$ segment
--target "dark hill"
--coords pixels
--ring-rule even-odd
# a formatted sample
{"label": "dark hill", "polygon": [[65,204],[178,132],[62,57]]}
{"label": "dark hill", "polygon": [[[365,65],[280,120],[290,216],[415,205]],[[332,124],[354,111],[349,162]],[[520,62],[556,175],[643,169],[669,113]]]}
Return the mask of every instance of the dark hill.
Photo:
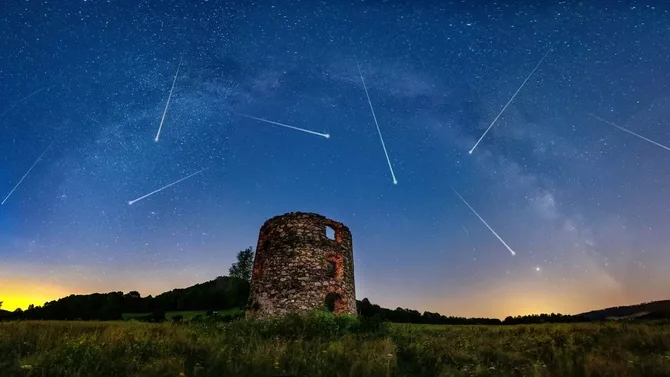
{"label": "dark hill", "polygon": [[241,279],[222,276],[213,280],[182,289],[176,289],[161,294],[155,297],[150,296],[142,297],[138,291],[132,291],[125,294],[121,292],[97,293],[82,295],[71,295],[19,313],[10,313],[0,318],[9,319],[66,320],[120,320],[123,313],[136,313],[207,310],[217,310],[244,307],[249,293],[249,283]]}
{"label": "dark hill", "polygon": [[591,320],[598,320],[613,319],[641,315],[643,316],[649,314],[657,312],[670,312],[670,300],[661,300],[663,301],[658,301],[643,303],[636,305],[612,307],[579,314]]}
{"label": "dark hill", "polygon": [[660,311],[656,312],[653,312],[646,314],[640,316],[634,319],[641,320],[653,320],[670,319],[670,311]]}
{"label": "dark hill", "polygon": [[224,309],[236,307],[243,307],[246,303],[249,293],[249,283],[240,279],[225,276],[221,276],[213,280],[198,284],[185,288],[176,289],[160,294],[153,298],[153,305],[158,308],[165,311],[192,310],[209,310]]}

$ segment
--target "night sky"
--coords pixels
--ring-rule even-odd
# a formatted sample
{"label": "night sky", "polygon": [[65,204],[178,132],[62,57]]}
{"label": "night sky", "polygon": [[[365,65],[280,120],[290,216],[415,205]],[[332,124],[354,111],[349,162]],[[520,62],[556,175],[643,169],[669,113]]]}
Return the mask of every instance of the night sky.
{"label": "night sky", "polygon": [[[138,290],[144,296],[225,276],[238,251],[256,244],[259,228],[269,217],[295,211],[316,212],[346,224],[353,233],[357,296],[387,307],[437,311],[445,315],[498,317],[541,312],[576,313],[596,308],[670,298],[670,259],[669,150],[602,121],[610,122],[662,145],[670,145],[670,6],[667,2],[595,1],[528,2],[282,1],[3,1],[0,7],[0,199],[0,299],[9,310],[77,293]],[[393,179],[357,67],[358,60],[397,182]],[[468,153],[549,49],[545,58],[472,153]],[[326,134],[329,138],[251,119],[240,113]],[[155,139],[178,66],[179,70],[158,143]],[[131,201],[201,170],[206,170],[130,205]],[[457,195],[452,186],[512,250],[513,254]]]}

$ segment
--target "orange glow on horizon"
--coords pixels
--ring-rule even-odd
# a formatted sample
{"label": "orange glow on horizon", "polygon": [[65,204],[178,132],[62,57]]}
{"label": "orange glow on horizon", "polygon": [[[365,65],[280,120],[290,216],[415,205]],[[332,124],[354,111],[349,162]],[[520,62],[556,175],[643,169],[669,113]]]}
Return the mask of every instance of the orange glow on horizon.
{"label": "orange glow on horizon", "polygon": [[503,320],[509,316],[559,313],[565,315],[573,315],[614,306],[637,304],[641,302],[662,299],[666,296],[647,296],[643,299],[639,299],[625,293],[618,289],[609,290],[591,286],[585,286],[578,283],[568,283],[559,287],[544,281],[530,283],[519,279],[513,280],[509,279],[505,283],[496,285],[482,284],[473,287],[467,292],[432,292],[423,297],[416,295],[408,297],[400,297],[390,289],[378,288],[382,294],[369,296],[371,302],[392,310],[399,307],[420,311],[437,312],[445,316],[497,318]]}
{"label": "orange glow on horizon", "polygon": [[34,281],[20,280],[14,280],[10,281],[0,281],[0,301],[2,301],[2,310],[14,311],[19,307],[23,310],[27,309],[30,304],[34,304],[36,306],[40,306],[49,301],[56,300],[70,294],[70,292],[66,292],[63,288]]}
{"label": "orange glow on horizon", "polygon": [[[582,313],[587,311],[622,305],[629,305],[668,298],[662,287],[655,291],[646,290],[643,295],[616,289],[611,289],[574,282],[556,286],[542,280],[530,282],[521,279],[511,280],[505,282],[497,285],[482,282],[466,291],[442,291],[397,295],[397,286],[374,287],[375,294],[370,294],[365,289],[357,290],[357,299],[369,298],[372,303],[393,310],[398,307],[420,311],[437,312],[445,316],[498,318],[502,320],[508,316],[560,313],[565,315]],[[66,268],[44,278],[33,278],[42,275],[42,271],[22,268],[9,268],[0,272],[3,278],[0,282],[0,301],[4,301],[1,309],[13,311],[18,307],[25,311],[31,303],[36,306],[74,294],[79,295],[98,293],[139,291],[143,298],[150,294],[154,296],[176,288],[185,288],[209,279],[195,277],[193,273],[187,272],[168,281],[161,279],[149,278],[129,272],[125,275],[116,275],[103,280],[80,278]],[[90,270],[87,274],[96,274],[97,270]],[[10,275],[15,271],[20,271],[21,275]]]}

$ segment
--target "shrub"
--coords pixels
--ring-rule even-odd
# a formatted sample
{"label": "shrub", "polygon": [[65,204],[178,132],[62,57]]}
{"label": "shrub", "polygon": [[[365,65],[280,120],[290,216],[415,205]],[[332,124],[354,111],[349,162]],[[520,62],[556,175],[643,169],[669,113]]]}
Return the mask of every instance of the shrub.
{"label": "shrub", "polygon": [[266,319],[246,319],[234,320],[226,326],[225,331],[235,336],[253,336],[265,339],[276,338],[291,340],[301,339],[308,340],[319,339],[325,341],[340,338],[346,334],[363,335],[383,335],[388,326],[379,319],[359,319],[355,316],[345,315],[337,315],[324,311],[314,311],[305,313],[294,313],[279,317]]}

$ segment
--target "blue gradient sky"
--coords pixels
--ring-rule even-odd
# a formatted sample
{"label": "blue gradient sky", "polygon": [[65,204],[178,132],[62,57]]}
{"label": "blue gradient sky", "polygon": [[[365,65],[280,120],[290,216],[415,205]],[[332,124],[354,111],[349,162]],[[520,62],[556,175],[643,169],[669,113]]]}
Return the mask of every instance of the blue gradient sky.
{"label": "blue gradient sky", "polygon": [[[8,309],[76,293],[138,290],[145,296],[225,275],[238,250],[255,245],[260,226],[269,217],[293,211],[316,212],[347,224],[353,232],[357,296],[394,309],[398,306],[464,316],[501,316],[542,312],[574,313],[600,307],[666,299],[670,282],[668,180],[670,152],[588,116],[593,114],[663,144],[670,144],[669,4],[661,1],[544,2],[480,3],[337,2],[95,1],[4,1],[0,31],[0,113],[0,194],[4,199],[48,145],[56,141],[0,209],[0,298]],[[394,186],[356,67],[359,60],[399,184]],[[471,156],[467,153],[549,47],[551,52]],[[240,112],[332,135],[330,140],[235,115]],[[184,58],[158,144],[153,142],[181,54]],[[512,255],[449,188],[456,189],[518,254]],[[131,206],[127,202],[206,167],[206,171]]]}

